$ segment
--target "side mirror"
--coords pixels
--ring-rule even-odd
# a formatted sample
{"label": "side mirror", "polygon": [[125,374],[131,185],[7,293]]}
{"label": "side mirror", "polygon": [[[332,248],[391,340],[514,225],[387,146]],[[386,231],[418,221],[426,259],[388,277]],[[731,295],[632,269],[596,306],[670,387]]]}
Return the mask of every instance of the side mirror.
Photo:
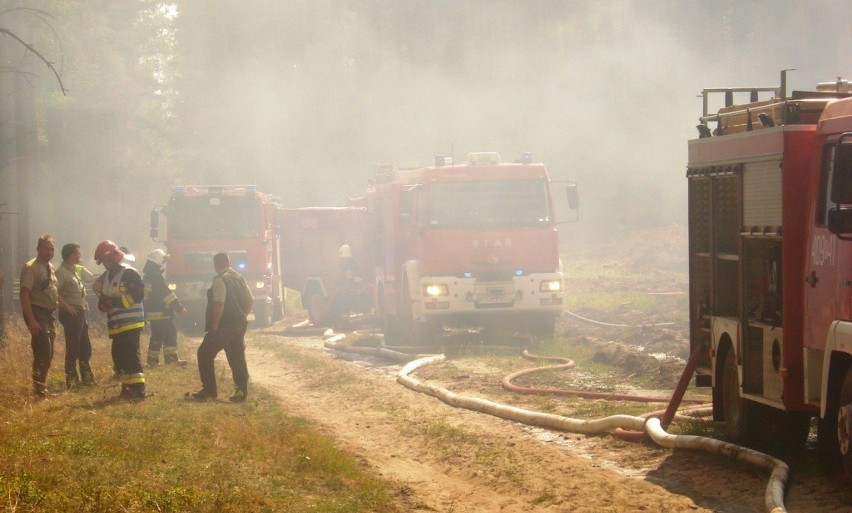
{"label": "side mirror", "polygon": [[573,181],[555,181],[551,183],[550,195],[553,201],[553,206],[556,223],[560,224],[579,222],[579,196],[577,183]]}
{"label": "side mirror", "polygon": [[159,212],[156,208],[151,211],[150,216],[150,223],[149,221],[150,229],[149,234],[152,239],[156,240],[159,235],[158,229],[159,219]]}
{"label": "side mirror", "polygon": [[566,192],[569,210],[579,210],[579,198],[577,184],[575,183],[569,183],[566,188]]}
{"label": "side mirror", "polygon": [[852,208],[839,208],[835,207],[828,210],[828,230],[832,233],[836,235],[852,234]]}

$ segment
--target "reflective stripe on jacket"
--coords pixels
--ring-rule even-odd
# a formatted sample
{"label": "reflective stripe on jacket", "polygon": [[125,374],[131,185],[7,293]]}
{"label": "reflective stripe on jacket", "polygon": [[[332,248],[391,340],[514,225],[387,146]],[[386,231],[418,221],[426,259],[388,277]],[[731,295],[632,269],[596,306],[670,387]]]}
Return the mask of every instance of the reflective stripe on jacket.
{"label": "reflective stripe on jacket", "polygon": [[[143,302],[136,303],[128,293],[126,284],[123,279],[127,267],[122,267],[111,280],[106,272],[102,277],[103,283],[101,295],[111,298],[114,309],[107,313],[107,319],[108,335],[113,336],[126,331],[144,328],[145,323]],[[120,303],[121,307],[116,306]]]}

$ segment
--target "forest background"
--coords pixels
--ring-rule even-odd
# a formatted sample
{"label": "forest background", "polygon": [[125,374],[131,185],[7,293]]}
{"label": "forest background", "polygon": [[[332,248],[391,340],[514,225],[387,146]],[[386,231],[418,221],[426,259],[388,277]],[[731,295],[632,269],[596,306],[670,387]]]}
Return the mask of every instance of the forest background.
{"label": "forest background", "polygon": [[[250,184],[281,197],[288,206],[338,205],[363,191],[378,162],[429,162],[435,154],[462,160],[469,151],[499,151],[504,160],[514,160],[525,150],[547,165],[553,178],[580,182],[581,221],[562,230],[563,244],[586,245],[652,228],[683,230],[686,220],[686,142],[696,136],[702,87],[779,85],[781,69],[792,68],[787,89],[814,89],[815,83],[852,75],[852,3],[848,0],[705,1],[701,0],[493,0],[179,0],[21,0],[0,2],[0,144],[0,272],[11,278],[34,253],[36,237],[51,232],[59,244],[80,242],[88,261],[96,243],[111,238],[142,255],[157,246],[148,236],[149,211],[167,200],[170,187],[183,184]],[[0,297],[10,302],[12,279],[7,279]]]}

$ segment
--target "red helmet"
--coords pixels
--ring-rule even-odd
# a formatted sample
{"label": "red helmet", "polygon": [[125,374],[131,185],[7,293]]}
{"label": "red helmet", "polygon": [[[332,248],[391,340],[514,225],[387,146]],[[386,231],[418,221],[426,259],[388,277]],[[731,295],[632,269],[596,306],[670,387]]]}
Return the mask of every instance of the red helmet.
{"label": "red helmet", "polygon": [[100,243],[95,250],[94,258],[97,264],[101,264],[105,257],[114,257],[115,261],[121,260],[124,256],[124,254],[114,242],[108,240]]}

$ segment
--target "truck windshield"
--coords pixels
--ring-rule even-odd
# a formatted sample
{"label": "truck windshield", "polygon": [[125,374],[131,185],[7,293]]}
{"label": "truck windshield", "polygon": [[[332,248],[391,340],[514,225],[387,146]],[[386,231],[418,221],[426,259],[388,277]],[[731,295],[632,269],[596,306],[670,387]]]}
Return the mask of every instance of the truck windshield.
{"label": "truck windshield", "polygon": [[512,226],[538,226],[551,223],[551,218],[547,182],[543,180],[498,180],[492,181],[451,182],[434,182],[430,185],[429,198],[429,225],[438,228],[474,228]]}
{"label": "truck windshield", "polygon": [[260,211],[259,204],[255,199],[237,198],[219,198],[220,202],[211,204],[211,198],[206,197],[198,198],[185,198],[178,203],[174,203],[165,211],[168,221],[169,238],[176,239],[236,239],[251,238],[257,236],[260,228]]}

